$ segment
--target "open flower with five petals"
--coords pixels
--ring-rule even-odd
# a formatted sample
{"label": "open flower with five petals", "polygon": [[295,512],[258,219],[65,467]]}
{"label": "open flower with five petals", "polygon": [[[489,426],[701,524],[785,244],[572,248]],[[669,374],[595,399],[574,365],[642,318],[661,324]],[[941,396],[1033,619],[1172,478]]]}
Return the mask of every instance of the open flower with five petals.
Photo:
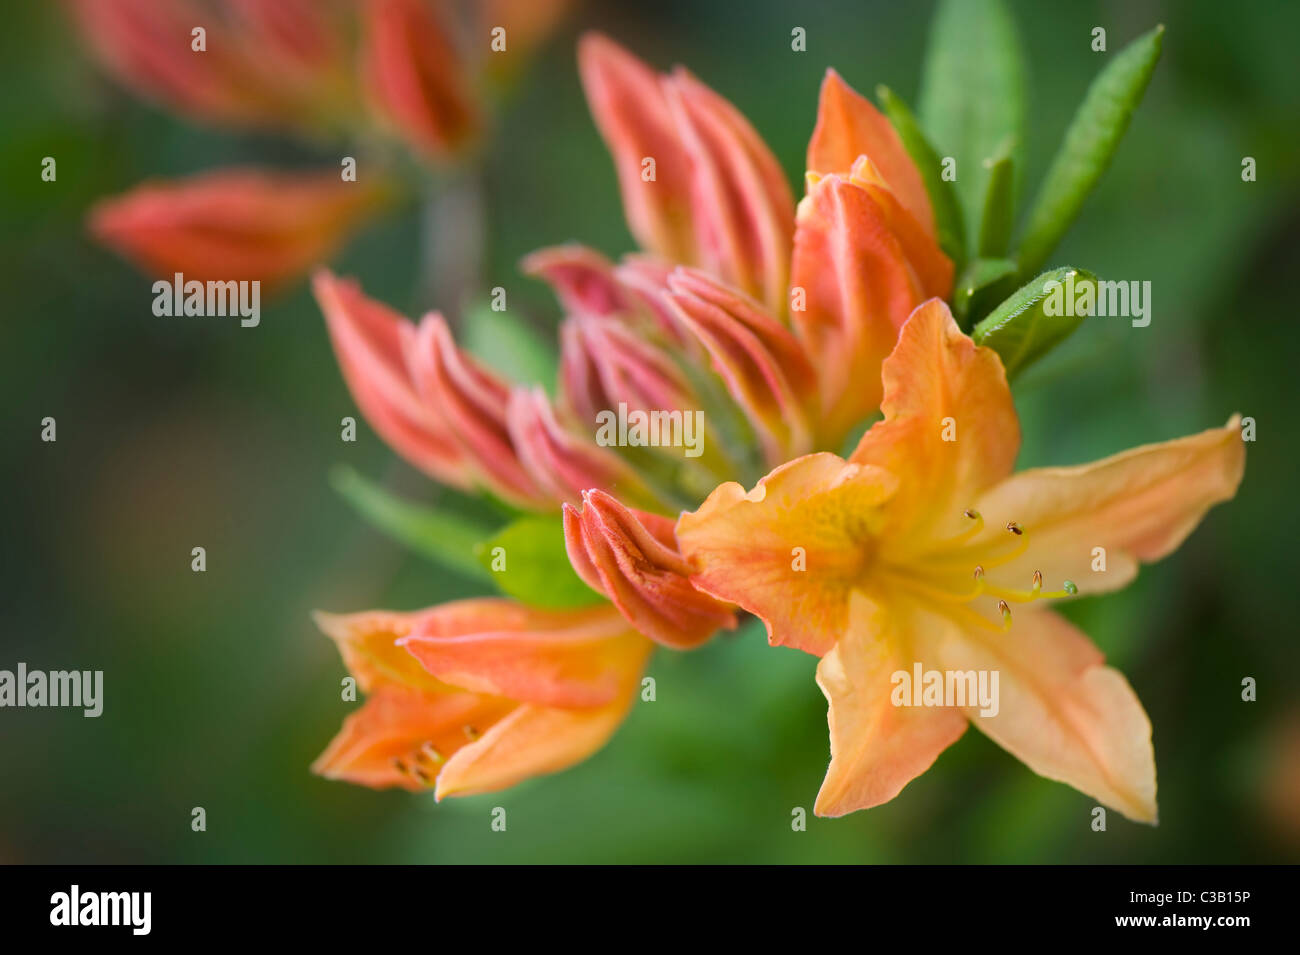
{"label": "open flower with five petals", "polygon": [[[818,814],[835,816],[890,800],[973,724],[1040,774],[1067,783],[1136,820],[1156,821],[1156,779],[1150,722],[1130,685],[1075,626],[1045,606],[1053,600],[1114,590],[1134,579],[1139,563],[1161,559],[1183,541],[1212,505],[1233,497],[1243,474],[1244,452],[1238,421],[1189,437],[1135,449],[1085,466],[1012,472],[1021,435],[1000,358],[962,334],[945,305],[936,299],[915,309],[882,369],[884,418],[869,429],[847,461],[829,453],[810,454],[777,467],[750,491],[733,482],[718,487],[698,510],[680,517],[676,537],[698,587],[764,619],[772,644],[794,647],[821,657],[817,679],[828,701],[832,760],[815,805]],[[914,674],[997,672],[1001,698],[985,712],[973,697],[959,704],[913,706],[895,674]]]}

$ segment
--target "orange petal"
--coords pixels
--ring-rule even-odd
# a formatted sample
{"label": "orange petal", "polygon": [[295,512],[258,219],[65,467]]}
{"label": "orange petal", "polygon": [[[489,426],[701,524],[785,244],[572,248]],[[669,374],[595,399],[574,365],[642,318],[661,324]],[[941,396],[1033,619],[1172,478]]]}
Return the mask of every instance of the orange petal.
{"label": "orange petal", "polygon": [[364,72],[374,104],[411,145],[438,159],[458,149],[477,134],[480,123],[477,108],[467,82],[467,67],[452,37],[449,25],[439,20],[434,6],[419,0],[365,0]]}
{"label": "orange petal", "polygon": [[[1244,472],[1245,448],[1237,416],[1225,426],[1176,440],[1147,445],[1083,466],[1035,469],[1015,474],[980,497],[977,506],[990,526],[998,527],[1013,519],[1023,527],[1030,540],[1024,556],[997,570],[997,576],[1023,588],[1036,569],[1041,571],[1050,590],[1058,589],[1064,580],[1072,580],[1083,594],[1098,593],[1124,587],[1137,573],[1138,563],[1159,560],[1177,548],[1199,523],[1211,506],[1234,497]],[[1104,548],[1104,570],[1100,563],[1096,548]]]}
{"label": "orange petal", "polygon": [[811,451],[816,415],[816,374],[803,349],[788,329],[754,304],[696,270],[679,268],[669,280],[670,300],[678,311],[679,318],[700,340],[735,401],[745,410],[762,439],[768,462],[775,464]]}
{"label": "orange petal", "polygon": [[814,806],[820,816],[836,816],[881,804],[894,798],[908,782],[928,769],[940,753],[964,733],[967,720],[959,710],[946,707],[896,706],[892,674],[902,670],[910,675],[917,659],[908,629],[912,621],[894,616],[859,591],[853,591],[849,603],[849,630],[823,658],[817,667],[817,681],[829,703],[831,762]]}
{"label": "orange petal", "polygon": [[978,495],[1010,474],[1020,444],[1019,426],[1001,361],[993,350],[978,347],[960,331],[945,304],[934,299],[917,308],[903,327],[897,346],[882,366],[884,418],[865,434],[850,460],[883,468],[902,479],[894,500],[887,532],[901,540],[904,550],[908,540],[923,544],[930,539],[933,526],[945,526],[974,503]]}
{"label": "orange petal", "polygon": [[732,608],[697,590],[690,581],[691,567],[677,551],[672,519],[627,508],[610,495],[598,490],[585,493],[581,510],[565,505],[564,516],[567,549],[576,570],[590,586],[609,597],[625,618],[636,630],[662,645],[677,649],[689,649],[704,643],[720,628],[734,629],[737,622]]}
{"label": "orange petal", "polygon": [[322,632],[335,641],[345,665],[363,691],[370,694],[381,685],[395,683],[430,692],[447,688],[433,677],[397,642],[410,634],[425,612],[400,612],[375,610],[349,614],[314,613],[313,619]]}
{"label": "orange petal", "polygon": [[324,777],[376,788],[401,787],[415,792],[431,786],[455,753],[471,745],[470,733],[488,732],[519,707],[510,701],[457,690],[429,693],[397,684],[383,684],[367,700],[359,710],[345,718],[343,727],[311,768]]}
{"label": "orange petal", "polygon": [[524,704],[494,725],[477,741],[456,751],[437,778],[436,798],[470,795],[504,789],[530,777],[560,771],[587,758],[603,746],[622,722],[635,699],[635,684],[624,697],[606,706],[590,709],[563,709]]}
{"label": "orange petal", "polygon": [[977,628],[951,629],[941,637],[936,629],[929,631],[929,666],[950,670],[997,671],[999,678],[997,715],[981,716],[978,706],[966,708],[971,723],[1039,774],[1068,784],[1139,822],[1156,822],[1156,775],[1150,721],[1129,684],[1119,672],[1103,665],[1103,655],[1076,627],[1050,611],[1018,610],[1011,630],[1004,634]]}
{"label": "orange petal", "polygon": [[[656,72],[610,39],[595,33],[586,33],[579,42],[578,57],[582,83],[593,117],[614,159],[629,228],[640,246],[672,262],[690,262],[695,260],[695,242],[691,216],[690,171],[687,156]],[[643,159],[654,158],[654,180],[643,180]]]}
{"label": "orange petal", "polygon": [[648,644],[608,605],[573,611],[542,610],[499,598],[472,598],[442,605],[421,615],[409,633],[398,642],[430,673],[441,681],[464,689],[548,706],[597,707],[613,702],[638,675],[648,652]]}
{"label": "orange petal", "polygon": [[800,203],[793,252],[791,319],[820,374],[825,433],[835,441],[875,411],[879,404],[881,363],[894,347],[899,329],[924,296],[924,289],[878,202],[868,191],[835,175],[813,182],[806,198]]}
{"label": "orange petal", "polygon": [[848,593],[861,584],[873,558],[872,543],[882,517],[882,506],[896,490],[897,480],[878,469],[850,464],[832,454],[820,453],[799,458],[770,472],[748,495],[738,483],[721,484],[696,512],[681,515],[676,532],[678,546],[695,571],[692,582],[707,593],[740,606],[765,620],[771,644],[792,646],[820,656],[828,652],[847,625]]}
{"label": "orange petal", "polygon": [[889,121],[866,99],[849,87],[834,70],[828,70],[822,84],[816,125],[808,147],[806,169],[823,174],[847,174],[859,156],[866,155],[880,169],[885,181],[933,242],[937,240],[932,210],[922,177]]}
{"label": "orange petal", "polygon": [[696,228],[697,264],[760,301],[778,314],[785,314],[795,204],[783,171],[766,145],[736,108],[680,67],[665,83],[666,96],[690,161],[693,212]]}
{"label": "orange petal", "polygon": [[475,484],[471,463],[445,420],[431,409],[417,393],[406,362],[402,328],[410,326],[404,317],[386,306],[365,296],[356,282],[339,279],[323,269],[313,279],[314,293],[326,320],[333,346],[346,382],[360,410],[384,441],[413,465],[443,483],[467,490]]}
{"label": "orange petal", "polygon": [[331,257],[349,231],[374,210],[383,196],[382,188],[344,182],[334,173],[279,172],[254,169],[225,169],[175,181],[146,183],[121,196],[101,201],[90,212],[89,225],[92,235],[150,273],[170,280],[177,271],[188,281],[260,280],[269,292],[306,274],[313,266]]}

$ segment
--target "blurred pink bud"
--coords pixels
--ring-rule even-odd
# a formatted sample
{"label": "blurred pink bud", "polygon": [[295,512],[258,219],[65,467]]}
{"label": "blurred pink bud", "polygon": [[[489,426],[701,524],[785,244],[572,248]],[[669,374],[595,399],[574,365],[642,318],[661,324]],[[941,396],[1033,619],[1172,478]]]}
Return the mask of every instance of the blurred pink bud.
{"label": "blurred pink bud", "polygon": [[309,125],[320,112],[337,108],[336,100],[348,98],[345,26],[338,2],[303,0],[227,0],[209,5],[187,0],[67,0],[85,41],[108,72],[140,95],[206,121],[237,125]]}
{"label": "blurred pink bud", "polygon": [[333,254],[347,233],[383,202],[384,188],[342,181],[337,173],[272,171],[255,169],[227,169],[173,181],[147,182],[122,195],[101,201],[90,211],[89,228],[94,236],[148,272],[169,279],[176,271],[196,280],[259,280],[271,288],[294,281]]}
{"label": "blurred pink bud", "polygon": [[448,10],[421,0],[365,0],[364,71],[367,87],[377,109],[409,143],[429,156],[440,158],[460,150],[476,135],[482,123],[467,74],[467,65],[458,48]]}

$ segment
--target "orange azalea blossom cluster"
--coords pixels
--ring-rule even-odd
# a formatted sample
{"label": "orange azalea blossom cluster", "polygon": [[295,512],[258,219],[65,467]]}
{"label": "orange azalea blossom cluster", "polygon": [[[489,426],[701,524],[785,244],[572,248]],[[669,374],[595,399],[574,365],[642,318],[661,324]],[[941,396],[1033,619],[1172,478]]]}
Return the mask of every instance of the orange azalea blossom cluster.
{"label": "orange azalea blossom cluster", "polygon": [[[484,0],[470,7],[447,0],[66,0],[85,42],[108,72],[138,94],[200,121],[226,127],[282,131],[313,140],[391,134],[427,161],[450,162],[474,146],[485,127],[484,87],[493,76],[519,60],[548,33],[570,0]],[[96,238],[148,271],[169,277],[178,270],[193,279],[255,279],[276,287],[299,277],[333,253],[350,232],[383,206],[391,191],[382,173],[369,168],[353,182],[343,180],[339,170],[287,172],[256,168],[239,168],[197,174],[182,180],[151,182],[96,206],[89,223]],[[505,29],[506,51],[490,54],[491,28]]]}
{"label": "orange azalea blossom cluster", "polygon": [[[662,76],[601,35],[582,39],[578,61],[589,104],[617,165],[628,223],[643,250],[616,263],[582,246],[548,248],[525,259],[525,270],[550,282],[565,310],[557,397],[509,383],[459,349],[438,313],[413,323],[364,295],[355,283],[320,272],[314,283],[346,381],[367,420],[408,461],[445,485],[488,493],[525,511],[561,511],[573,569],[609,603],[577,612],[543,612],[506,600],[464,600],[414,614],[375,612],[321,619],[370,697],[315,766],[319,773],[368,785],[433,786],[439,795],[490,790],[579,760],[603,744],[629,706],[653,644],[687,650],[736,625],[741,609],[765,620],[771,642],[819,655],[818,682],[830,702],[831,764],[815,810],[832,816],[888,801],[964,731],[968,718],[1040,774],[1064,781],[1137,819],[1155,820],[1155,776],[1150,723],[1130,687],[1082,634],[1043,605],[1053,599],[1114,589],[1181,543],[1210,506],[1234,495],[1244,464],[1236,424],[1084,466],[1013,473],[1019,427],[1000,358],[961,333],[944,303],[954,281],[921,177],[886,118],[831,71],[826,76],[807,157],[806,193],[797,206],[773,156],[738,110],[683,69]],[[712,453],[688,460],[672,449],[619,449],[595,443],[595,415],[620,404],[643,410],[708,408],[712,419],[742,421],[753,440],[729,443],[711,426]],[[926,668],[1000,670],[1002,693],[995,717],[956,707],[904,708],[891,704],[891,672]],[[834,454],[878,408],[883,414],[846,461]],[[1108,550],[1106,573],[1088,569],[1095,546]],[[771,470],[751,492],[735,482]],[[655,158],[655,177],[643,179],[644,157]]]}

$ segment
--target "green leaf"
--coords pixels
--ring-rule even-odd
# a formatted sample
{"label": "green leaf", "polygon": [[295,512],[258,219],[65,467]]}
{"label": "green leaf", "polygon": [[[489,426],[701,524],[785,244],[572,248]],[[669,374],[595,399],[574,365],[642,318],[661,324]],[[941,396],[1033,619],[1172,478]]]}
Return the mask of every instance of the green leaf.
{"label": "green leaf", "polygon": [[478,523],[443,511],[409,502],[394,496],[376,484],[363,477],[350,467],[342,466],[331,471],[331,484],[370,524],[417,553],[444,567],[471,579],[492,580],[492,575],[486,571],[477,559],[476,547],[492,530]]}
{"label": "green leaf", "polygon": [[1037,271],[1045,262],[1078,214],[1085,200],[1109,164],[1151,77],[1160,55],[1164,28],[1162,24],[1140,37],[1115,56],[1094,80],[1076,113],[1040,189],[1034,206],[1027,219],[1017,256],[1022,268],[1022,276]]}
{"label": "green leaf", "polygon": [[558,515],[529,515],[515,521],[478,547],[478,559],[501,592],[533,606],[548,608],[562,608],[586,606],[602,602],[605,598],[587,586],[572,568],[567,555],[562,518]]}
{"label": "green leaf", "polygon": [[1001,357],[1009,379],[1040,358],[1071,334],[1083,320],[1086,314],[1074,314],[1075,294],[1085,286],[1092,286],[1087,302],[1095,302],[1097,281],[1095,275],[1086,271],[1067,267],[1043,273],[1011,295],[976,326],[972,337],[977,344],[993,348]]}
{"label": "green leaf", "polygon": [[964,329],[968,329],[975,320],[1005,296],[1006,291],[998,292],[1008,280],[1013,281],[1019,267],[1013,259],[973,259],[958,277],[954,285],[952,300],[954,314]]}
{"label": "green leaf", "polygon": [[1008,146],[998,154],[986,160],[984,164],[989,173],[980,224],[977,252],[980,257],[986,259],[1006,256],[1014,223],[1014,169]]}
{"label": "green leaf", "polygon": [[468,310],[462,336],[462,343],[468,351],[513,382],[521,384],[539,384],[551,392],[557,360],[555,352],[548,340],[543,338],[515,312],[509,310],[495,311],[486,303],[481,303]]}
{"label": "green leaf", "polygon": [[876,88],[877,99],[920,173],[934,212],[940,247],[953,262],[958,273],[966,262],[966,242],[965,227],[960,204],[952,182],[943,178],[940,157],[921,129],[907,105],[887,87],[881,85]]}
{"label": "green leaf", "polygon": [[1003,0],[941,0],[935,15],[923,73],[919,112],[922,125],[940,154],[956,159],[956,187],[970,232],[968,247],[974,247],[974,230],[979,222],[989,174],[982,161],[996,154],[1002,144],[1010,141],[1013,170],[1021,170],[1026,106],[1026,70],[1013,17]]}

